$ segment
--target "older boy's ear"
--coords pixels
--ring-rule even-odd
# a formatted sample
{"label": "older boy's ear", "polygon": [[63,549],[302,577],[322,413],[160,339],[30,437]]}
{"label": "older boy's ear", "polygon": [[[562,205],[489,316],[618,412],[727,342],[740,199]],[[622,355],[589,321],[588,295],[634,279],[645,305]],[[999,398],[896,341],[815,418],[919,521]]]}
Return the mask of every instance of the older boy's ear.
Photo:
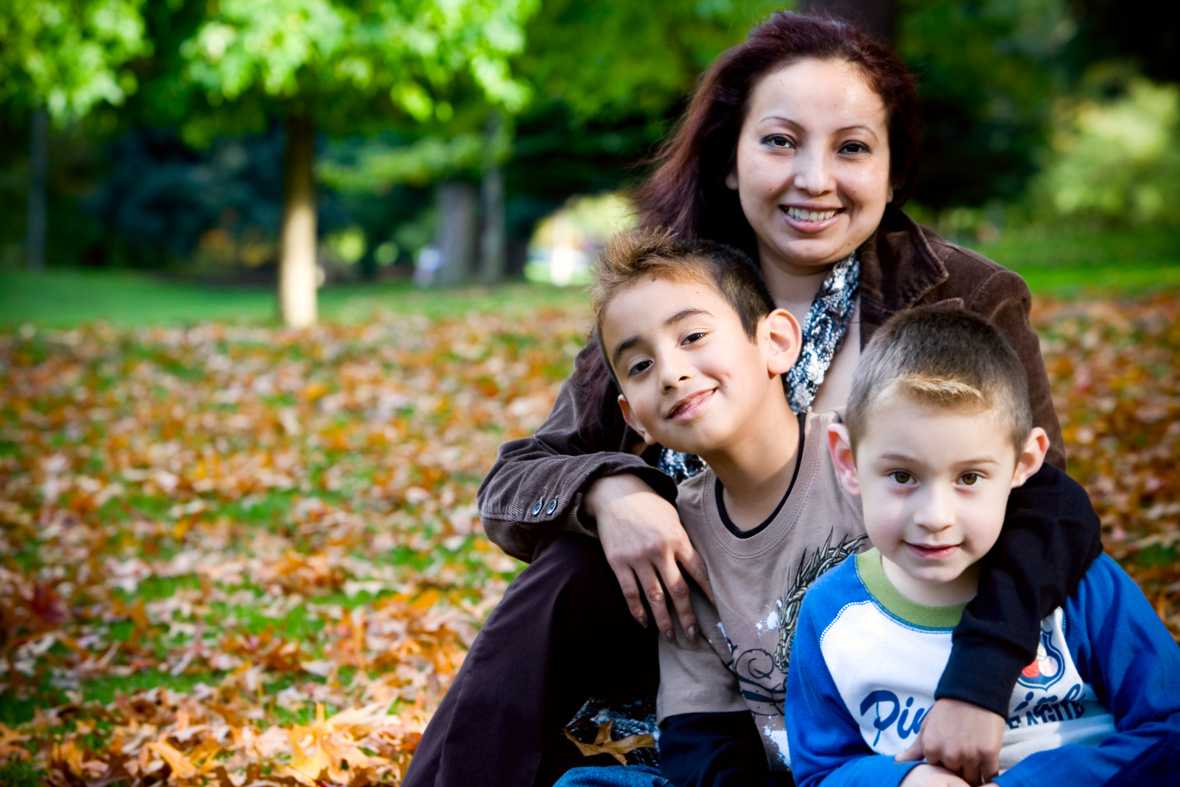
{"label": "older boy's ear", "polygon": [[839,480],[841,484],[848,493],[854,496],[860,496],[859,481],[847,428],[842,424],[830,424],[827,431],[829,453]]}
{"label": "older boy's ear", "polygon": [[636,418],[629,404],[624,395],[619,394],[618,401],[625,423],[641,436],[647,445],[651,445],[655,444],[655,440],[650,436]]}
{"label": "older boy's ear", "polygon": [[783,374],[790,370],[798,358],[802,342],[800,324],[789,311],[780,308],[772,311],[762,320],[762,328],[766,333],[768,341],[768,372],[772,375]]}
{"label": "older boy's ear", "polygon": [[1036,426],[1031,432],[1022,451],[1018,456],[1015,470],[1011,486],[1013,488],[1020,486],[1041,468],[1049,446],[1049,439],[1044,429]]}

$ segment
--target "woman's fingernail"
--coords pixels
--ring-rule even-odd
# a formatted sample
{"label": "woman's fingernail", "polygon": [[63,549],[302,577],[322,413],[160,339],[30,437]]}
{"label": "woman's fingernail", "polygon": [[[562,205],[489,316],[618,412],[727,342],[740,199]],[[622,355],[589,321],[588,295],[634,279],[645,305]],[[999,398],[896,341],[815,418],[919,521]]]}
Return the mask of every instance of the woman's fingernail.
{"label": "woman's fingernail", "polygon": [[646,616],[640,616],[637,621],[641,627],[646,628],[648,623]]}
{"label": "woman's fingernail", "polygon": [[664,637],[669,643],[673,643],[675,638],[674,631],[671,629],[669,629],[664,632]]}
{"label": "woman's fingernail", "polygon": [[698,635],[698,631],[695,625],[690,625],[687,630],[687,635],[690,640],[696,640]]}

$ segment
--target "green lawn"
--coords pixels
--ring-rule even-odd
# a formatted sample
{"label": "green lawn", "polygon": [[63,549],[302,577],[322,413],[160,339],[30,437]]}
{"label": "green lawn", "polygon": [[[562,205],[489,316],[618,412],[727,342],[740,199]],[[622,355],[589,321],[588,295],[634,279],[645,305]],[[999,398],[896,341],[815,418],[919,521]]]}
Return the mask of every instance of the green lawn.
{"label": "green lawn", "polygon": [[1066,297],[1096,292],[1112,296],[1180,287],[1180,228],[1166,230],[1133,230],[1063,233],[1039,229],[1010,233],[1000,241],[975,246],[979,252],[1022,275],[1034,293]]}
{"label": "green lawn", "polygon": [[[31,323],[64,327],[103,320],[115,325],[171,324],[214,321],[271,324],[277,322],[274,290],[258,286],[215,286],[190,283],[130,271],[91,271],[63,268],[36,275],[9,268],[0,270],[0,327]],[[1100,233],[1067,233],[1026,230],[1009,234],[1001,241],[977,246],[978,251],[1025,276],[1034,293],[1068,298],[1094,291],[1113,296],[1180,287],[1180,230],[1113,231]],[[466,311],[527,312],[543,306],[567,307],[584,301],[583,289],[516,284],[494,289],[472,288],[455,291],[422,291],[403,283],[333,285],[320,291],[319,314],[325,321],[349,325],[366,322],[385,313],[416,313],[434,316]]]}
{"label": "green lawn", "polygon": [[[15,326],[27,322],[63,328],[102,320],[118,326],[212,322],[264,324],[277,322],[275,291],[265,286],[216,286],[178,281],[139,272],[55,269],[37,275],[9,268],[0,270],[0,326]],[[581,288],[562,289],[540,285],[513,284],[493,289],[474,287],[456,291],[419,290],[404,282],[328,286],[319,292],[319,317],[332,323],[355,324],[366,322],[383,313],[417,313],[433,317],[463,311],[529,311],[543,305],[561,307],[585,300]]]}

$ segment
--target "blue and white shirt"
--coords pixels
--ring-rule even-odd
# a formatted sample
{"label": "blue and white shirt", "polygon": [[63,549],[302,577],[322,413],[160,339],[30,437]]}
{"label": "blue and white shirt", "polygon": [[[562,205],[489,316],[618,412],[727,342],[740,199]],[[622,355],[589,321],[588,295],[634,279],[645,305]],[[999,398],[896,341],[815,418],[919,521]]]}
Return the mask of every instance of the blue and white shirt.
{"label": "blue and white shirt", "polygon": [[[873,549],[845,562],[816,582],[805,599],[795,640],[786,706],[792,769],[798,785],[898,784],[917,763],[896,763],[893,758],[912,744],[926,712],[933,706],[935,689],[951,651],[952,631],[962,614],[963,606],[932,608],[908,600],[890,584],[881,567],[880,553]],[[1043,620],[1037,659],[1024,670],[1012,695],[1001,755],[1000,785],[1100,785],[1169,730],[1180,729],[1180,649],[1132,580],[1106,555],[1097,559],[1067,603]]]}

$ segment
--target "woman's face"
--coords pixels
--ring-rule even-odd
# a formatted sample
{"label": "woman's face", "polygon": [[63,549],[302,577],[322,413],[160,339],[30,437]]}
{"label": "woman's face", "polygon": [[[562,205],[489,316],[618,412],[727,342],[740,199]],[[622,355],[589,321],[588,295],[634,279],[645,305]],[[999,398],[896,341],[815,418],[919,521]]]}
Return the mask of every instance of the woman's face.
{"label": "woman's face", "polygon": [[847,256],[875,231],[892,196],[887,112],[881,97],[870,87],[858,67],[845,61],[807,58],[793,62],[764,76],[754,87],[738,139],[736,164],[725,180],[729,188],[736,190],[744,213],[756,235],[761,268],[770,279],[773,267],[792,275],[808,275]]}

